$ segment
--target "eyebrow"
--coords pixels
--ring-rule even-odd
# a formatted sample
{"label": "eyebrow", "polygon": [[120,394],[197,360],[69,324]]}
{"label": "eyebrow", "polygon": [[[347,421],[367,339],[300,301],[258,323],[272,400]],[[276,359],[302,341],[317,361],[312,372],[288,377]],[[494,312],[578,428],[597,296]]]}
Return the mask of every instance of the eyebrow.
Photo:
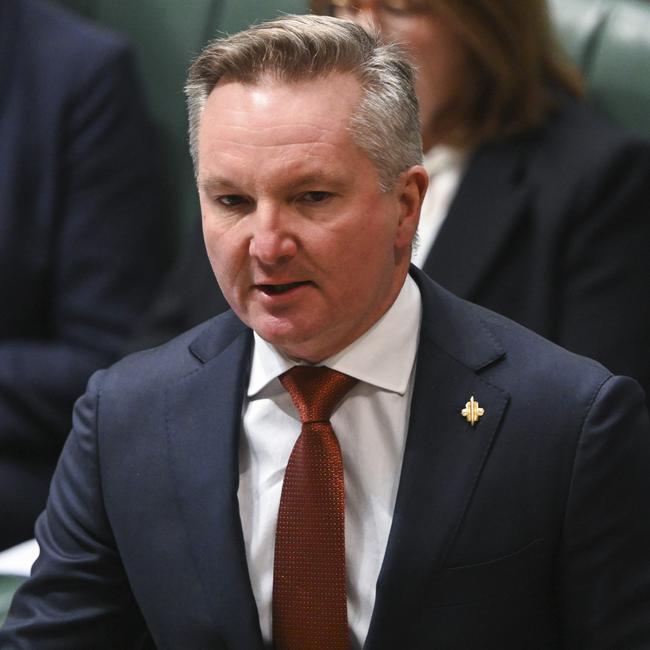
{"label": "eyebrow", "polygon": [[[344,187],[347,179],[338,174],[324,174],[315,172],[313,173],[307,173],[290,184],[291,189],[299,190],[305,187],[326,185],[335,190],[339,190]],[[206,193],[231,192],[240,192],[243,190],[235,182],[225,177],[217,176],[211,176],[204,180],[199,182],[199,188]]]}
{"label": "eyebrow", "polygon": [[199,188],[205,192],[209,193],[211,192],[229,190],[236,190],[237,186],[230,180],[224,177],[210,177],[199,182]]}
{"label": "eyebrow", "polygon": [[313,186],[317,186],[324,183],[338,187],[344,184],[344,179],[337,175],[318,173],[309,173],[299,177],[293,185],[296,187]]}

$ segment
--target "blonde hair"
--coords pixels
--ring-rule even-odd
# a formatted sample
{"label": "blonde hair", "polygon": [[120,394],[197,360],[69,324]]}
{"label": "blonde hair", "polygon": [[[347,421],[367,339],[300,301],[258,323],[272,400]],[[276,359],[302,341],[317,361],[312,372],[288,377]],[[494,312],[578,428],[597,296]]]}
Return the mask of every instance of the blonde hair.
{"label": "blonde hair", "polygon": [[197,167],[197,139],[201,116],[207,98],[221,78],[253,85],[269,74],[282,82],[290,83],[321,78],[336,72],[353,74],[361,84],[361,99],[351,119],[350,130],[353,138],[375,164],[383,190],[391,189],[401,172],[422,161],[422,151],[417,100],[414,88],[414,73],[404,52],[396,45],[382,45],[377,35],[372,35],[353,23],[326,16],[302,15],[287,15],[213,42],[206,47],[192,64],[185,89],[188,103],[190,148],[196,171]]}
{"label": "blonde hair", "polygon": [[[454,32],[465,46],[469,62],[466,81],[462,84],[460,94],[451,101],[449,108],[437,118],[435,129],[446,143],[461,146],[473,146],[489,139],[520,133],[542,124],[558,103],[558,97],[563,93],[578,97],[583,95],[583,83],[580,73],[564,53],[556,39],[545,0],[427,0],[430,10]],[[327,4],[317,0],[312,0],[312,10],[324,11]]]}

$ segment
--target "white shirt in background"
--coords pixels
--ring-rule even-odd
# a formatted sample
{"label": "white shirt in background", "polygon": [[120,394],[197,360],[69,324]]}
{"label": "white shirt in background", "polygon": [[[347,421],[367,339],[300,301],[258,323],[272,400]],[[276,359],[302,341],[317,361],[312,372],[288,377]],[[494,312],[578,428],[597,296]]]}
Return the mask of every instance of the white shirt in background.
{"label": "white shirt in background", "polygon": [[419,244],[412,256],[412,262],[421,269],[433,246],[436,237],[447,215],[451,202],[455,195],[467,162],[468,154],[460,150],[443,145],[439,145],[429,150],[424,156],[423,165],[428,173],[430,181],[428,189],[423,202],[418,230]]}

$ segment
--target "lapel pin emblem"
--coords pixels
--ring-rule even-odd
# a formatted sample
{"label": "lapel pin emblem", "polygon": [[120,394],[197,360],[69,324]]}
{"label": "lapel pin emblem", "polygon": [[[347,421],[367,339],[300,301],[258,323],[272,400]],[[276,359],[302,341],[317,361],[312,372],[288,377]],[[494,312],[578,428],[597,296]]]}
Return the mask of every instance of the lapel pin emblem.
{"label": "lapel pin emblem", "polygon": [[480,405],[476,400],[475,402],[474,396],[471,396],[470,400],[466,403],[465,408],[462,409],[461,414],[467,421],[473,427],[485,413],[485,411]]}

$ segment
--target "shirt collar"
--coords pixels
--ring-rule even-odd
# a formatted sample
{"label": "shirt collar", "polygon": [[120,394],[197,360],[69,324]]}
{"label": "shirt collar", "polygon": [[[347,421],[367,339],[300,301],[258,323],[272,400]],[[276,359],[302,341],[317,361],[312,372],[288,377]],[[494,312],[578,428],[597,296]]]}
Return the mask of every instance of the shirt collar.
{"label": "shirt collar", "polygon": [[[383,389],[403,395],[406,391],[416,355],[421,319],[421,298],[419,290],[413,279],[408,275],[399,295],[387,312],[364,334],[343,350],[325,360],[321,364]],[[297,364],[254,332],[254,346],[248,392],[249,397],[254,396],[281,374]]]}
{"label": "shirt collar", "polygon": [[430,177],[448,170],[462,168],[467,157],[467,152],[457,148],[444,145],[436,145],[430,149],[424,154],[423,161],[423,165]]}

